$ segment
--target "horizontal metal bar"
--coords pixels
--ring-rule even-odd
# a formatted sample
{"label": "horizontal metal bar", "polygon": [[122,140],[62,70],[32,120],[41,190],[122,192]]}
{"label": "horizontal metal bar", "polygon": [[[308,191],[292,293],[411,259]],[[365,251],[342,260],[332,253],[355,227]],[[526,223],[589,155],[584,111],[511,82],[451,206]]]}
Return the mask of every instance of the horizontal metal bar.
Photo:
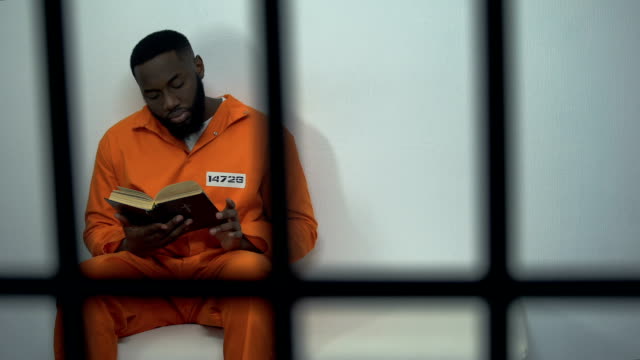
{"label": "horizontal metal bar", "polygon": [[160,296],[249,296],[274,297],[274,293],[285,292],[294,298],[307,297],[368,297],[372,296],[387,297],[477,297],[488,298],[498,293],[510,299],[521,297],[640,297],[640,280],[514,281],[496,283],[489,280],[469,281],[414,281],[410,282],[370,281],[309,281],[293,280],[285,282],[268,279],[264,281],[252,282],[208,280],[94,280],[86,279],[72,280],[68,279],[0,278],[0,295],[54,295],[71,292],[80,296],[101,295]]}

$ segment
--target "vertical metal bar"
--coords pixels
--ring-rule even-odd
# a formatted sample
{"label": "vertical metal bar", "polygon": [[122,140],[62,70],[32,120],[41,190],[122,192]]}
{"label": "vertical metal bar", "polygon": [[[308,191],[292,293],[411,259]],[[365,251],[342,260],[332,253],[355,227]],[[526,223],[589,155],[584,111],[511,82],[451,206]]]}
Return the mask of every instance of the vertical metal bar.
{"label": "vertical metal bar", "polygon": [[291,320],[291,307],[293,299],[291,291],[287,285],[292,279],[289,263],[289,256],[287,226],[287,202],[283,136],[284,113],[282,88],[283,80],[282,64],[281,60],[284,46],[283,15],[283,2],[275,0],[264,0],[263,14],[264,18],[267,56],[267,88],[269,123],[269,134],[272,202],[273,242],[273,267],[272,278],[277,287],[272,298],[272,302],[275,313],[275,350],[278,360],[292,359]]}
{"label": "vertical metal bar", "polygon": [[489,268],[487,279],[492,286],[491,293],[488,297],[490,312],[490,359],[506,359],[508,342],[507,333],[507,308],[509,304],[509,277],[507,271],[507,230],[508,220],[507,177],[508,173],[506,108],[507,100],[505,91],[508,72],[505,61],[505,17],[503,0],[485,0],[484,7],[485,64],[486,104],[486,134],[487,195],[486,202],[488,206],[487,233],[489,252]]}
{"label": "vertical metal bar", "polygon": [[[58,275],[59,285],[79,278],[78,263],[76,243],[75,224],[70,144],[70,136],[64,54],[63,9],[61,0],[42,0],[41,5],[45,24],[44,28],[46,41],[50,128],[53,161],[55,208],[56,213],[59,267]],[[67,289],[61,288],[58,294],[58,301],[59,307],[62,312],[62,322],[64,330],[64,346],[67,359],[84,359],[84,334],[81,308],[82,300],[80,294],[74,294],[70,285]]]}

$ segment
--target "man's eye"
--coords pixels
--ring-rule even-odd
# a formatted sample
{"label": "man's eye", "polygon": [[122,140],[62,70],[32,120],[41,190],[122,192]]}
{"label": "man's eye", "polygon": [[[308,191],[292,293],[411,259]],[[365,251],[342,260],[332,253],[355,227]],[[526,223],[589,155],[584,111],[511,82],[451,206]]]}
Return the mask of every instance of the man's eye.
{"label": "man's eye", "polygon": [[179,84],[175,84],[174,83],[173,88],[180,88],[185,84],[183,83],[177,83]]}
{"label": "man's eye", "polygon": [[155,100],[159,98],[159,95],[148,95],[147,98],[151,100]]}

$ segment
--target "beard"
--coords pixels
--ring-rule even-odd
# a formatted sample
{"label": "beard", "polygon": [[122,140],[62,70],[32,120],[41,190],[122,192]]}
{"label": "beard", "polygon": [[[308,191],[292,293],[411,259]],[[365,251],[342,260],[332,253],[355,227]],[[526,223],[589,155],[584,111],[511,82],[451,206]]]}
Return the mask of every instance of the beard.
{"label": "beard", "polygon": [[197,75],[196,78],[197,86],[193,104],[189,109],[191,116],[181,123],[177,124],[171,122],[169,118],[160,116],[155,113],[151,112],[166,129],[176,138],[183,140],[188,136],[201,130],[204,122],[205,97],[202,80]]}

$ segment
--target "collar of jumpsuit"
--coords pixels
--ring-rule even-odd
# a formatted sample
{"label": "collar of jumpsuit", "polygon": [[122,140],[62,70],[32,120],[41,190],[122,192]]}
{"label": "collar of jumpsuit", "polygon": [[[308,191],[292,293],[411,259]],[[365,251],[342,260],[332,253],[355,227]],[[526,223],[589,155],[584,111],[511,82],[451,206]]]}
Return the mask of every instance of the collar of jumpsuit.
{"label": "collar of jumpsuit", "polygon": [[242,103],[228,93],[222,96],[223,100],[213,117],[206,121],[199,134],[194,134],[196,139],[191,139],[192,143],[190,147],[188,139],[180,140],[176,138],[155,118],[146,105],[143,108],[144,116],[140,116],[134,126],[136,130],[145,129],[154,132],[165,141],[178,147],[182,147],[186,153],[194,152],[224,132],[229,126],[247,116],[248,113]]}
{"label": "collar of jumpsuit", "polygon": [[[192,151],[195,145],[208,126],[213,116],[212,116],[204,122],[200,130],[196,132],[191,134],[184,138],[184,141],[189,151]],[[221,102],[220,106],[226,99],[224,97],[220,97]],[[217,135],[214,132],[214,136]]]}

